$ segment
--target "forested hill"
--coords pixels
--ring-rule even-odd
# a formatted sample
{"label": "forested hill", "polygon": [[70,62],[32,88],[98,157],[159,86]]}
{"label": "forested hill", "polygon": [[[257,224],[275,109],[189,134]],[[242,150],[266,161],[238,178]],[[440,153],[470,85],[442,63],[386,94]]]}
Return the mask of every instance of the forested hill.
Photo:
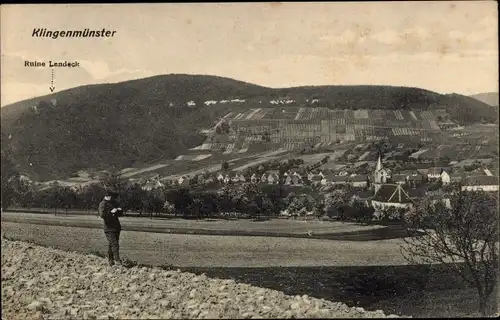
{"label": "forested hill", "polygon": [[[35,179],[51,179],[66,176],[82,168],[106,169],[111,166],[124,167],[161,158],[171,158],[183,153],[187,149],[200,144],[204,138],[198,131],[213,124],[217,119],[230,111],[271,106],[270,102],[277,99],[293,100],[295,106],[321,106],[333,108],[366,109],[394,109],[448,107],[457,120],[464,122],[495,121],[498,117],[491,107],[477,100],[459,95],[443,95],[422,89],[384,86],[327,86],[272,89],[226,78],[211,76],[173,74],[111,84],[83,86],[12,104],[1,108],[2,150],[22,171]],[[315,105],[311,104],[312,99],[319,102]],[[237,99],[237,103],[226,103]]]}

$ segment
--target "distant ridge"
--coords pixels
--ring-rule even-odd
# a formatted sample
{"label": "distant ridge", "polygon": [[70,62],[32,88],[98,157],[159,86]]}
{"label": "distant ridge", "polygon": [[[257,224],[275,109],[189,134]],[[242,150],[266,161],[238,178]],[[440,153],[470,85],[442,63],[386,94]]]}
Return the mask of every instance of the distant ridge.
{"label": "distant ridge", "polygon": [[[15,103],[1,108],[1,125],[2,151],[21,171],[34,179],[43,180],[65,177],[83,168],[106,169],[112,167],[127,167],[159,159],[173,158],[201,143],[205,137],[199,133],[200,129],[212,126],[216,120],[231,111],[243,111],[252,108],[272,107],[271,100],[285,98],[295,102],[289,106],[302,107],[311,106],[310,101],[317,100],[317,106],[340,109],[409,109],[446,108],[451,116],[459,123],[496,122],[498,117],[496,111],[486,104],[475,99],[457,94],[444,95],[424,89],[387,86],[309,86],[273,89],[222,77],[201,75],[169,74],[111,84],[103,84],[82,86]],[[207,106],[206,101],[217,102],[234,100],[243,101],[239,103],[215,103]]]}
{"label": "distant ridge", "polygon": [[482,102],[487,104],[491,106],[499,106],[499,93],[497,92],[489,92],[485,93],[481,93],[470,96],[471,97]]}

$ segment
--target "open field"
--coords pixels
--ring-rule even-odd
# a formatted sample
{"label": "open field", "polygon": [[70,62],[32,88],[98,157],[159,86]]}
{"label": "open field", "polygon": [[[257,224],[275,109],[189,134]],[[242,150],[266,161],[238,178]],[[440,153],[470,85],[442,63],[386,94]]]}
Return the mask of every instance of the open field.
{"label": "open field", "polygon": [[[123,231],[131,231],[174,234],[186,234],[240,236],[288,237],[295,238],[339,240],[344,241],[366,241],[402,238],[408,234],[400,225],[383,226],[379,225],[362,225],[355,223],[350,223],[331,221],[322,221],[314,220],[306,221],[283,219],[273,219],[265,221],[239,220],[189,220],[173,218],[160,218],[156,217],[151,219],[147,216],[140,217],[136,215],[121,218]],[[66,216],[57,216],[47,213],[3,212],[1,222],[32,223],[30,224],[102,229],[102,220],[97,217],[95,212],[90,215],[83,212],[71,212]]]}
{"label": "open field", "polygon": [[[407,263],[400,253],[399,248],[402,241],[397,239],[373,241],[345,241],[247,236],[249,237],[151,233],[145,232],[124,231],[120,239],[123,256],[131,260],[153,265],[172,265],[186,267],[259,267],[310,266],[395,265],[403,265]],[[6,222],[2,221],[1,230],[5,237],[24,241],[29,240],[66,250],[74,251],[107,253],[107,243],[102,229],[66,227]]]}

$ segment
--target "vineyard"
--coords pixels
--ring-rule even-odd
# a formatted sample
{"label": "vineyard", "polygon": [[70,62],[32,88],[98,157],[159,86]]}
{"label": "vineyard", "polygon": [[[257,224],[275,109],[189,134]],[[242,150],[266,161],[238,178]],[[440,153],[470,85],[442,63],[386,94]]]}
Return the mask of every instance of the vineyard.
{"label": "vineyard", "polygon": [[424,110],[333,110],[326,108],[307,108],[286,106],[282,107],[249,109],[243,112],[230,112],[222,118],[230,125],[229,142],[212,143],[218,139],[212,135],[201,149],[206,150],[219,150],[225,154],[236,153],[244,153],[256,146],[263,148],[278,147],[290,150],[312,146],[319,147],[350,141],[375,141],[390,138],[399,138],[403,141],[414,141],[427,142],[438,136],[445,130],[456,128],[457,124],[451,121],[445,109]]}
{"label": "vineyard", "polygon": [[[198,173],[209,167],[209,171],[217,170],[220,166],[221,161],[229,161],[233,169],[240,171],[252,166],[272,160],[273,156],[257,156],[257,154],[272,150],[283,152],[298,151],[313,147],[330,153],[341,149],[350,149],[346,145],[369,145],[372,141],[389,140],[395,145],[405,145],[414,146],[424,143],[424,147],[410,156],[415,159],[424,160],[441,158],[464,159],[475,157],[489,157],[493,152],[491,142],[498,139],[490,132],[492,128],[485,126],[474,127],[467,131],[450,120],[449,116],[444,109],[428,110],[332,110],[325,108],[303,108],[289,106],[269,108],[256,108],[238,112],[229,112],[222,119],[228,126],[229,130],[222,132],[213,128],[209,130],[205,142],[188,153],[180,156],[167,166],[145,169],[165,176],[176,175],[180,172]],[[369,150],[360,150],[354,157],[359,161],[366,161],[374,156]]]}

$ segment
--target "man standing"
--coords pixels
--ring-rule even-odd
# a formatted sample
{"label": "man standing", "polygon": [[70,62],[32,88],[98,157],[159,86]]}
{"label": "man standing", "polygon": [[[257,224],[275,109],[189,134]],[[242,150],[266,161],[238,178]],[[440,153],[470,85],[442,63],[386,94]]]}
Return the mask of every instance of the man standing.
{"label": "man standing", "polygon": [[122,265],[119,253],[119,238],[121,230],[121,225],[118,217],[123,216],[123,211],[119,206],[117,200],[118,193],[114,191],[108,190],[104,198],[99,205],[99,216],[103,219],[104,223],[104,231],[109,244],[108,251],[109,266],[115,265],[115,261],[118,265]]}

